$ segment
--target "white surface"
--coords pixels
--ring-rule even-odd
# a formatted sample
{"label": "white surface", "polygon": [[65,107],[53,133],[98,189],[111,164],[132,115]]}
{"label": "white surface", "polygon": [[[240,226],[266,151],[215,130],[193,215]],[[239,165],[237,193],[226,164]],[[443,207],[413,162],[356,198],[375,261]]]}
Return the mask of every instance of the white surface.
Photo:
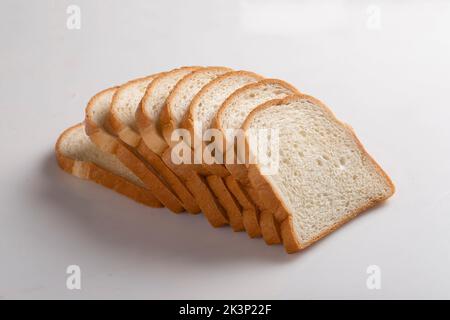
{"label": "white surface", "polygon": [[[0,14],[0,108],[0,129],[3,145],[0,161],[0,258],[0,297],[5,298],[209,298],[450,298],[450,128],[450,3],[446,1],[339,1],[250,1],[50,1],[2,0]],[[52,149],[56,138],[63,129],[83,119],[83,109],[90,96],[102,89],[140,76],[183,65],[224,65],[286,80],[305,92],[318,97],[330,106],[340,118],[352,125],[367,148],[392,177],[398,192],[387,204],[356,219],[303,253],[287,256],[281,247],[268,247],[260,240],[251,240],[243,233],[233,233],[229,228],[213,229],[202,216],[175,215],[163,210],[150,210],[99,186],[69,176],[57,168]],[[78,264],[82,271],[82,291],[70,291],[65,288],[66,266]],[[378,264],[382,273],[382,290],[368,290],[366,286],[366,267]],[[81,30],[67,30],[66,9],[69,4],[80,5],[82,17]],[[380,29],[373,29],[373,13],[380,9]]]}

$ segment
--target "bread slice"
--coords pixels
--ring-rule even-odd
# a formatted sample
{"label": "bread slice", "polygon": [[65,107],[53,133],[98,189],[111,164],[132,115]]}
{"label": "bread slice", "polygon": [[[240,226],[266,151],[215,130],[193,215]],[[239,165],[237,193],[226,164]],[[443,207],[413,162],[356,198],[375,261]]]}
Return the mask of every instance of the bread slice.
{"label": "bread slice", "polygon": [[310,245],[331,232],[363,211],[392,196],[395,189],[390,179],[375,161],[366,152],[354,133],[349,127],[338,121],[329,109],[317,99],[306,95],[294,95],[281,100],[272,100],[256,108],[248,117],[243,126],[249,135],[250,129],[271,128],[279,131],[279,167],[277,173],[270,175],[263,175],[259,164],[250,165],[249,178],[259,192],[260,196],[272,211],[276,211],[275,218],[280,222],[283,241],[287,252],[293,253]]}
{"label": "bread slice", "polygon": [[[283,81],[274,79],[263,79],[261,81],[247,85],[232,93],[222,105],[213,122],[213,126],[223,132],[224,140],[224,146],[228,146],[226,130],[240,130],[249,113],[261,104],[273,99],[279,99],[299,92],[293,86]],[[227,185],[236,197],[243,190],[248,198],[255,204],[261,213],[259,217],[259,221],[251,221],[246,223],[247,228],[255,228],[260,227],[263,237],[268,245],[281,243],[281,236],[272,212],[267,211],[258,195],[257,190],[253,188],[248,178],[247,167],[243,164],[226,164],[227,169],[231,172],[233,177],[239,182],[240,188],[237,186]],[[231,151],[237,154],[236,145],[229,143],[234,147]]]}
{"label": "bread slice", "polygon": [[128,169],[114,156],[108,153],[102,151],[93,143],[92,143],[87,135],[83,124],[78,124],[65,130],[58,139],[55,148],[56,157],[59,165],[63,170],[79,178],[89,180],[113,190],[138,202],[151,207],[162,207],[162,205],[151,193],[145,186],[141,180]]}
{"label": "bread slice", "polygon": [[113,97],[108,118],[108,123],[113,132],[125,143],[130,147],[138,151],[145,161],[155,169],[161,177],[170,187],[178,197],[186,210],[191,213],[195,214],[200,212],[200,209],[191,193],[172,170],[169,169],[161,158],[151,150],[145,146],[138,131],[135,119],[135,114],[138,106],[148,87],[159,74],[131,81],[118,88]]}
{"label": "bread slice", "polygon": [[146,165],[142,158],[118,139],[107,125],[107,119],[112,99],[118,87],[114,87],[103,91],[94,96],[89,102],[86,108],[86,116],[85,120],[86,132],[92,141],[103,151],[108,152],[118,157],[120,161],[138,177],[139,177],[146,186],[159,201],[172,211],[176,213],[184,211],[184,208],[177,197],[171,190],[159,177],[158,173],[152,168]]}
{"label": "bread slice", "polygon": [[213,227],[219,227],[229,223],[223,209],[206,184],[206,180],[191,170],[190,166],[176,165],[172,162],[172,155],[169,146],[165,141],[162,134],[159,118],[168,96],[179,81],[186,76],[199,69],[198,67],[185,67],[162,74],[153,81],[146,91],[136,112],[136,123],[144,143],[139,146],[144,147],[158,155],[164,160],[166,165],[174,171],[182,180],[193,194],[196,201],[210,223]]}
{"label": "bread slice", "polygon": [[182,121],[185,115],[189,110],[189,106],[196,94],[207,84],[218,77],[233,70],[224,67],[205,67],[189,74],[179,81],[172,91],[167,99],[160,116],[160,124],[165,141],[168,145],[172,145],[171,137],[174,130],[179,128]]}
{"label": "bread slice", "polygon": [[[195,128],[201,126],[205,130],[212,128],[213,120],[220,107],[227,98],[236,90],[248,84],[257,82],[263,78],[255,73],[244,71],[234,71],[223,74],[204,86],[194,98],[189,106],[189,110],[182,121],[181,126],[190,131],[192,137],[197,135],[198,141],[202,141],[203,132],[196,132]],[[211,189],[219,189],[226,193],[226,197],[218,197],[223,200],[222,204],[226,210],[230,221],[230,225],[239,227],[246,230],[250,237],[259,237],[261,234],[258,224],[253,223],[258,221],[256,209],[254,205],[245,195],[239,187],[234,191],[234,197],[229,190],[223,178],[228,177],[230,173],[223,164],[209,165],[204,164],[203,167],[210,172],[207,180]],[[238,184],[229,183],[228,187],[236,187]],[[194,149],[200,147],[191,145]]]}

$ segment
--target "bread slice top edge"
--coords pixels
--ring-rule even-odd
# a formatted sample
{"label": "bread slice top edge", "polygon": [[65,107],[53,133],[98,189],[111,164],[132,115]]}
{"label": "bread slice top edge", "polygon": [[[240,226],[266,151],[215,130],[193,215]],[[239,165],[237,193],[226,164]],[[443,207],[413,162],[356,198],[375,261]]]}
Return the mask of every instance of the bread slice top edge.
{"label": "bread slice top edge", "polygon": [[[288,154],[304,157],[306,165],[301,170],[293,171],[286,170],[289,174],[264,175],[259,164],[254,165],[258,170],[259,179],[263,180],[270,187],[279,210],[284,211],[283,219],[290,218],[295,234],[290,238],[296,241],[287,245],[291,251],[303,249],[323,237],[368,208],[373,206],[391,197],[395,191],[395,187],[390,178],[367,152],[350,127],[339,121],[329,108],[320,101],[308,95],[298,94],[279,100],[272,100],[258,107],[250,113],[243,125],[248,145],[250,129],[256,129],[264,124],[266,120],[261,119],[270,119],[271,125],[264,127],[276,127],[275,122],[281,116],[284,122],[280,130],[280,145],[287,142],[282,138],[298,134],[299,138],[293,143],[300,143],[301,148],[304,134],[296,121],[292,120],[293,128],[288,128],[284,117],[291,118],[295,115],[301,115],[305,121],[310,121],[309,111],[314,115],[313,120],[320,124],[317,119],[333,125],[330,130],[339,129],[335,134],[344,137],[349,146],[357,154],[342,162],[327,155],[318,154],[327,150],[314,151],[314,147],[304,149],[305,154],[296,147]],[[346,165],[347,160],[347,166],[357,164],[370,172],[369,177],[365,177],[367,181],[358,176],[354,175],[354,171],[344,172]],[[344,192],[343,198],[333,198],[330,194],[337,188],[341,188],[345,191],[356,185],[356,190],[350,194],[355,199],[348,199],[349,195]],[[279,173],[287,168],[295,168],[299,166],[289,163],[291,159],[285,156],[280,162]],[[325,171],[324,177],[320,176],[319,168],[324,167],[328,168],[328,162],[337,161],[337,169]],[[308,134],[310,140],[320,138],[321,134],[311,131],[307,131],[304,145],[307,145]],[[284,180],[298,186],[295,190],[289,192]],[[319,186],[325,186],[322,193],[311,196]],[[327,199],[321,207],[314,200],[323,198]],[[344,203],[344,209],[336,213],[336,207]],[[357,203],[351,209],[346,202],[353,201]],[[328,148],[333,150],[338,147],[330,144]],[[330,179],[338,179],[337,183],[330,183]],[[370,193],[365,197],[361,197],[362,192]],[[307,110],[300,113],[296,108]],[[315,122],[310,122],[311,126],[315,128]],[[331,215],[331,221],[324,220]],[[294,127],[298,132],[290,132]],[[379,190],[370,189],[378,186]],[[283,167],[285,159],[288,164]],[[354,160],[360,158],[360,163]],[[317,229],[310,231],[313,226]],[[253,146],[249,146],[251,153]],[[310,128],[305,130],[314,130]]]}
{"label": "bread slice top edge", "polygon": [[[202,127],[203,131],[212,127],[214,117],[222,104],[228,96],[238,89],[250,83],[264,79],[261,75],[248,71],[241,70],[239,71],[232,71],[224,74],[211,81],[200,90],[196,95],[189,106],[189,110],[185,115],[185,117],[182,122],[181,127],[185,128],[192,131],[197,127]],[[207,103],[205,102],[210,96],[221,101],[216,104]],[[232,81],[239,81],[236,86],[232,85]]]}
{"label": "bread slice top edge", "polygon": [[223,74],[233,70],[229,68],[220,66],[212,66],[199,69],[187,75],[177,83],[167,99],[160,116],[160,123],[165,141],[170,145],[172,144],[171,137],[174,130],[180,127],[180,125],[185,115],[189,110],[189,106],[196,94],[206,85],[211,81]]}
{"label": "bread slice top edge", "polygon": [[161,75],[161,73],[157,73],[152,75],[135,79],[124,84],[119,87],[113,96],[108,117],[108,121],[113,132],[123,141],[132,147],[136,147],[139,143],[141,139],[137,125],[135,115],[142,98],[145,94],[147,88],[155,78]]}
{"label": "bread slice top edge", "polygon": [[[237,90],[228,97],[222,105],[214,118],[212,127],[220,130],[223,135],[223,144],[218,146],[222,149],[220,150],[224,155],[228,151],[233,150],[236,152],[238,148],[234,140],[234,136],[243,137],[240,131],[245,120],[250,113],[252,111],[260,105],[270,100],[281,99],[291,95],[300,93],[294,86],[284,81],[277,79],[264,79],[255,83],[251,83]],[[242,163],[246,160],[241,157],[240,162]],[[228,141],[228,137],[233,140]]]}
{"label": "bread slice top edge", "polygon": [[[262,104],[257,102],[261,100],[268,100],[279,99],[281,98],[261,97],[254,96],[261,90],[263,92],[272,90],[271,92],[275,91],[274,94],[280,96],[285,92],[286,96],[296,94],[300,94],[299,90],[292,85],[282,80],[276,79],[263,79],[258,82],[249,84],[240,88],[230,95],[221,106],[213,120],[213,127],[221,130],[232,129],[241,129],[248,115],[257,107]],[[232,112],[236,112],[237,118],[234,122],[228,123],[227,120]],[[248,107],[242,110],[242,108],[239,102],[244,99],[246,99],[250,102]]]}
{"label": "bread slice top edge", "polygon": [[159,120],[160,115],[167,98],[174,87],[184,76],[201,68],[197,66],[184,66],[161,74],[153,80],[151,84],[148,86],[135,115],[137,127],[141,136],[145,143],[151,150],[159,155],[163,153],[168,146],[163,136]]}

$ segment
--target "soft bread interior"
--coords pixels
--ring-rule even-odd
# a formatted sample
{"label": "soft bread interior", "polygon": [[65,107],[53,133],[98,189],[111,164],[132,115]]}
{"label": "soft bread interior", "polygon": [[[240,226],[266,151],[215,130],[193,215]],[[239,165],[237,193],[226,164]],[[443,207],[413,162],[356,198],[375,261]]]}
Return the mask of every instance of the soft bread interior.
{"label": "soft bread interior", "polygon": [[297,239],[302,245],[307,245],[374,203],[387,198],[394,193],[394,187],[386,175],[364,150],[350,129],[338,121],[328,109],[313,99],[299,97],[292,99],[285,99],[281,105],[275,105],[255,111],[249,118],[246,124],[247,128],[273,128],[279,131],[279,171],[275,174],[264,177],[270,184],[291,216]]}
{"label": "soft bread interior", "polygon": [[79,125],[69,130],[61,140],[59,146],[59,150],[63,156],[78,161],[91,162],[111,172],[128,180],[141,187],[145,187],[141,180],[137,177],[117,159],[114,155],[101,151],[87,136],[83,125]]}
{"label": "soft bread interior", "polygon": [[105,125],[109,112],[112,99],[116,91],[116,88],[114,88],[103,91],[95,96],[95,98],[90,102],[94,101],[96,103],[93,105],[89,105],[86,111],[90,119],[95,122],[98,127],[102,127]]}
{"label": "soft bread interior", "polygon": [[178,128],[184,116],[188,110],[190,104],[195,95],[208,83],[224,73],[231,71],[232,70],[224,67],[210,67],[208,68],[200,69],[188,75],[181,81],[180,81],[172,92],[167,101],[171,119],[174,123]]}
{"label": "soft bread interior", "polygon": [[211,127],[213,120],[221,106],[228,97],[231,94],[238,89],[248,84],[256,82],[262,79],[262,77],[250,72],[237,71],[228,73],[214,80],[206,87],[199,94],[192,103],[190,107],[190,111],[193,121],[199,124],[202,124],[203,129],[207,129]]}
{"label": "soft bread interior", "polygon": [[136,110],[141,100],[145,93],[148,86],[153,80],[156,76],[151,76],[145,78],[139,79],[131,82],[125,85],[118,90],[114,98],[114,102],[111,106],[111,111],[114,115],[118,117],[122,124],[123,125],[129,127],[137,132],[138,130],[135,119]]}
{"label": "soft bread interior", "polygon": [[241,128],[245,120],[251,111],[261,104],[273,99],[280,99],[295,93],[296,89],[278,80],[262,80],[255,84],[251,84],[244,87],[240,90],[236,91],[233,95],[229,97],[217,116],[219,126],[223,129],[237,129]]}
{"label": "soft bread interior", "polygon": [[170,93],[178,82],[184,77],[194,71],[198,69],[198,67],[183,67],[185,68],[176,69],[165,74],[160,75],[149,87],[147,92],[142,101],[142,106],[145,111],[146,115],[155,121],[155,124],[159,125],[159,116]]}
{"label": "soft bread interior", "polygon": [[[270,79],[265,79],[258,82],[247,85],[236,91],[229,97],[227,99],[221,107],[215,118],[216,122],[215,125],[222,130],[236,130],[241,129],[247,116],[258,106],[270,100],[277,99],[281,99],[298,92],[294,87],[280,80]],[[240,158],[241,162],[246,159]],[[236,148],[236,146],[231,146],[232,148]]]}

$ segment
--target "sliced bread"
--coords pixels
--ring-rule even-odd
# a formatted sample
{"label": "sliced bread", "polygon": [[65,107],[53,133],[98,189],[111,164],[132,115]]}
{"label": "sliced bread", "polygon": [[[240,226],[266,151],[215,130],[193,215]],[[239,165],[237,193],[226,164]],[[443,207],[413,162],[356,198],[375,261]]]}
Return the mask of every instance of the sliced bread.
{"label": "sliced bread", "polygon": [[[244,71],[233,71],[224,74],[211,81],[206,85],[195,95],[183,120],[181,126],[186,129],[191,133],[191,138],[197,136],[197,141],[202,141],[203,132],[197,132],[199,127],[205,130],[212,128],[213,120],[220,107],[227,98],[236,90],[246,85],[259,81],[263,78],[255,73]],[[257,237],[261,236],[256,209],[254,204],[245,195],[240,189],[237,184],[229,183],[229,187],[238,187],[233,193],[226,187],[226,183],[223,178],[228,177],[230,173],[223,164],[215,164],[209,165],[203,164],[203,167],[210,172],[207,178],[209,185],[212,189],[219,189],[226,192],[226,197],[218,197],[224,201],[221,204],[225,207],[230,221],[230,225],[238,226],[246,230],[250,237]],[[190,144],[194,149],[200,147],[199,145]]]}
{"label": "sliced bread", "polygon": [[161,129],[159,118],[168,96],[179,81],[186,76],[199,69],[198,67],[185,67],[162,74],[158,77],[149,85],[143,98],[136,112],[136,123],[143,140],[145,147],[161,157],[165,161],[166,165],[174,171],[182,180],[193,194],[199,206],[212,226],[219,227],[229,223],[224,210],[214,195],[208,187],[204,178],[193,172],[191,167],[187,165],[175,165],[172,161],[172,155],[169,146],[164,139]]}
{"label": "sliced bread", "polygon": [[182,121],[185,115],[189,110],[189,106],[196,94],[207,84],[218,77],[233,70],[225,67],[205,67],[189,74],[179,81],[172,91],[167,99],[160,116],[160,123],[163,135],[168,145],[172,144],[171,138],[174,130],[179,128]]}
{"label": "sliced bread", "polygon": [[351,129],[339,121],[326,106],[315,98],[305,95],[294,95],[281,100],[272,100],[256,108],[245,121],[244,127],[248,134],[254,129],[269,128],[277,130],[279,137],[279,167],[277,172],[271,175],[262,175],[260,164],[254,164],[249,166],[249,178],[259,192],[260,197],[271,211],[275,211],[275,217],[281,224],[281,232],[286,251],[292,253],[311,245],[360,213],[393,195],[395,188],[388,176],[365,150]]}
{"label": "sliced bread", "polygon": [[127,168],[113,155],[109,153],[101,151],[89,138],[85,132],[84,124],[78,124],[65,130],[58,139],[55,148],[56,155],[59,166],[65,171],[79,178],[89,180],[113,190],[130,198],[140,203],[153,207],[162,207],[162,205],[145,186],[142,181]]}
{"label": "sliced bread", "polygon": [[118,87],[114,87],[103,91],[95,95],[89,102],[86,108],[86,116],[85,120],[86,132],[92,141],[103,151],[108,152],[118,157],[120,161],[138,177],[139,177],[146,186],[159,201],[176,214],[185,210],[178,198],[166,184],[160,178],[158,173],[144,162],[143,159],[130,148],[119,140],[108,126],[107,119],[112,99]]}
{"label": "sliced bread", "polygon": [[139,132],[146,145],[154,152],[160,155],[166,150],[168,146],[163,137],[163,136],[159,119],[167,98],[172,90],[181,79],[187,75],[200,68],[201,67],[183,67],[162,74],[154,79],[148,87],[142,99],[139,107],[136,111],[136,121]]}
{"label": "sliced bread", "polygon": [[[227,136],[226,131],[240,130],[249,113],[261,104],[273,99],[279,99],[298,92],[296,88],[283,81],[274,79],[265,79],[245,86],[232,93],[222,105],[213,122],[213,127],[222,131],[224,139],[224,146],[229,145],[233,147],[232,153],[237,155],[237,147],[231,142],[226,141]],[[267,211],[258,195],[257,190],[253,188],[248,178],[247,167],[243,164],[236,164],[226,164],[227,168],[238,182],[234,183],[227,179],[228,187],[235,196],[243,190],[246,194],[257,206],[260,212],[259,219],[256,225],[254,221],[245,223],[251,228],[260,227],[263,237],[268,245],[281,243],[281,236],[272,212]],[[242,163],[245,163],[245,159],[241,159]],[[248,218],[254,219],[253,216]],[[240,188],[237,185],[239,182]]]}
{"label": "sliced bread", "polygon": [[[220,76],[210,82],[201,89],[196,95],[189,106],[189,110],[185,115],[181,123],[181,127],[189,130],[192,137],[197,136],[199,141],[202,141],[203,132],[196,132],[195,127],[200,127],[204,130],[212,128],[214,119],[221,106],[232,93],[244,86],[258,81],[263,79],[263,77],[254,73],[246,71],[231,71]],[[224,171],[223,166],[216,169],[212,168],[207,168],[210,170],[217,170],[216,174],[222,174]],[[223,175],[228,175],[228,172]]]}
{"label": "sliced bread", "polygon": [[161,177],[171,188],[178,197],[186,210],[191,213],[195,214],[200,212],[200,209],[191,193],[172,170],[164,163],[160,156],[145,146],[138,131],[135,119],[135,114],[138,106],[145,93],[147,88],[158,75],[137,79],[129,82],[119,87],[113,97],[108,118],[108,122],[111,129],[120,139],[130,147],[136,150],[145,160],[150,165],[158,172]]}

